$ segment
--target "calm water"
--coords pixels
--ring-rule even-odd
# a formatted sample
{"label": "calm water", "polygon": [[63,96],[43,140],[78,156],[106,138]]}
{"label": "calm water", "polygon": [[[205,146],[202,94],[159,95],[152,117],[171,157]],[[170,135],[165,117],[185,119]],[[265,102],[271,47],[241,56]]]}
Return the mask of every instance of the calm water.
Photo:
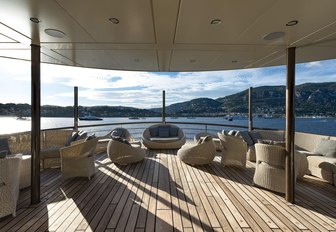
{"label": "calm water", "polygon": [[[296,131],[336,136],[336,118],[296,118]],[[160,122],[162,117],[154,117],[152,118],[141,118],[138,120],[130,120],[127,118],[106,118],[102,121],[79,121],[79,125],[90,125],[95,124],[118,123],[118,125],[130,129],[135,137],[140,137],[142,132],[149,124],[122,125],[122,123],[133,122],[140,122],[144,121],[151,122],[153,121]],[[18,120],[14,117],[0,117],[0,134],[4,134],[25,131],[29,131],[31,126],[31,120]],[[165,121],[169,122],[212,123],[247,126],[247,119],[234,119],[233,121],[229,121],[221,117],[216,118],[210,117],[198,117],[191,119],[181,117],[174,119],[167,117]],[[285,118],[279,118],[267,119],[261,118],[253,118],[253,124],[255,127],[279,129],[285,129]],[[73,126],[73,118],[41,118],[41,129],[43,129]],[[215,133],[222,130],[235,129],[232,127],[221,127],[207,126],[209,127],[194,125],[184,125],[178,125],[183,128],[188,138],[192,138],[194,134],[195,134],[206,129],[210,132]],[[101,127],[89,128],[83,128],[85,130],[96,133],[96,135],[101,135],[105,134],[111,130],[114,126],[99,126]]]}

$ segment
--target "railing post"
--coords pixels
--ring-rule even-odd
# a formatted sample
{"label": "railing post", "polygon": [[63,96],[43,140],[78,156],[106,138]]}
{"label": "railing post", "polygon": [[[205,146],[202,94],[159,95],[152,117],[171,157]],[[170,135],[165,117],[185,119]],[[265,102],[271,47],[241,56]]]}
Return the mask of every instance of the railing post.
{"label": "railing post", "polygon": [[248,91],[248,100],[249,98],[248,107],[249,105],[248,110],[248,130],[251,131],[253,130],[253,122],[252,107],[252,87],[250,87]]}
{"label": "railing post", "polygon": [[294,147],[295,125],[294,91],[295,85],[295,47],[287,48],[287,67],[286,90],[286,199],[288,202],[295,203],[295,181],[294,164],[295,166],[294,159]]}
{"label": "railing post", "polygon": [[165,90],[163,90],[162,93],[162,123],[165,124],[166,122],[165,117],[166,117],[165,113],[166,115],[165,108]]}
{"label": "railing post", "polygon": [[76,85],[74,88],[74,130],[77,131],[78,131],[78,88]]}
{"label": "railing post", "polygon": [[40,125],[40,102],[41,98],[40,83],[40,57],[41,59],[40,50],[40,46],[31,44],[31,205],[38,204],[40,201],[40,138],[41,134]]}
{"label": "railing post", "polygon": [[207,132],[207,123],[205,126],[205,132]]}

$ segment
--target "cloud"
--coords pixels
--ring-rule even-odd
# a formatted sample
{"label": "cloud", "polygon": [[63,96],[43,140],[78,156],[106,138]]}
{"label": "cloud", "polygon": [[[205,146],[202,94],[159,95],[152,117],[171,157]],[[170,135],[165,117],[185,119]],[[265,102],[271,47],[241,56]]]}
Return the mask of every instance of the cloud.
{"label": "cloud", "polygon": [[[172,73],[166,72],[143,72],[121,71],[91,69],[54,65],[42,64],[41,69],[42,97],[42,104],[73,105],[73,86],[79,86],[79,100],[81,105],[122,105],[142,108],[161,107],[162,98],[162,90],[166,90],[166,105],[201,97],[218,98],[239,92],[251,87],[278,85],[286,85],[286,67],[282,66],[263,68],[221,71],[195,72],[176,72]],[[324,82],[336,80],[336,60],[327,60],[329,61],[314,62],[303,64],[298,64],[296,70],[296,84],[311,82]],[[0,62],[1,74],[1,82],[8,83],[12,82],[19,86],[26,86],[29,93],[30,87],[27,83],[30,79],[30,62],[25,62],[9,61],[3,58],[4,62]],[[0,93],[1,99],[18,99],[15,101],[22,101],[22,96],[19,99],[15,96],[17,91],[12,91],[14,96],[1,96],[2,92],[10,95],[9,91],[6,91],[5,87],[0,87]],[[30,94],[24,95],[28,99],[26,102],[30,102]]]}
{"label": "cloud", "polygon": [[314,61],[316,62],[311,62],[303,64],[306,68],[312,68],[321,67],[322,66],[321,61]]}

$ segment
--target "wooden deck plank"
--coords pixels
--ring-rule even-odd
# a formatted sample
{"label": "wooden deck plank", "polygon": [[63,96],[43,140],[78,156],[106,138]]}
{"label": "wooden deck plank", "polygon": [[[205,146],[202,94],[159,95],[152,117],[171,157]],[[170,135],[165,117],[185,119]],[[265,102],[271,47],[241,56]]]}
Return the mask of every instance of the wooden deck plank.
{"label": "wooden deck plank", "polygon": [[290,204],[285,201],[283,196],[263,189],[252,186],[255,164],[247,161],[247,169],[242,169],[231,167],[223,167],[220,162],[220,156],[216,156],[215,161],[208,165],[197,167],[186,165],[177,158],[175,150],[147,150],[145,161],[123,167],[112,164],[106,154],[98,155],[96,161],[99,166],[97,173],[90,181],[84,178],[75,178],[63,181],[59,169],[51,169],[42,172],[41,181],[41,203],[30,206],[29,189],[23,189],[20,194],[16,217],[9,216],[0,219],[0,231],[123,231],[299,231],[336,231],[336,187],[326,183],[313,176],[305,176],[303,180],[297,182],[296,204]]}

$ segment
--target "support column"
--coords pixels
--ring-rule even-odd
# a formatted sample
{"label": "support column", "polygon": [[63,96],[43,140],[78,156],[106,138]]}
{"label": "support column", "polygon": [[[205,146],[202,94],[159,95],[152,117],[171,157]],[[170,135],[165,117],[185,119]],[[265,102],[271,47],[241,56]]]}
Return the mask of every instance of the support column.
{"label": "support column", "polygon": [[165,124],[166,123],[165,119],[166,115],[165,108],[165,90],[163,90],[162,93],[162,123]]}
{"label": "support column", "polygon": [[74,88],[74,130],[77,131],[78,129],[78,88],[76,85]]}
{"label": "support column", "polygon": [[40,126],[40,98],[41,100],[40,93],[41,95],[40,86],[40,46],[32,44],[31,47],[31,203],[32,205],[36,204],[40,202],[40,133],[41,135]]}
{"label": "support column", "polygon": [[295,47],[287,48],[287,68],[286,91],[286,193],[286,200],[291,203],[295,203],[295,179],[294,164],[295,166],[294,159],[294,146],[295,124],[295,107],[294,103],[295,97],[294,99],[295,81]]}
{"label": "support column", "polygon": [[249,108],[248,109],[248,130],[251,131],[253,130],[253,122],[252,107],[252,87],[250,87],[248,91],[249,102],[248,104]]}

